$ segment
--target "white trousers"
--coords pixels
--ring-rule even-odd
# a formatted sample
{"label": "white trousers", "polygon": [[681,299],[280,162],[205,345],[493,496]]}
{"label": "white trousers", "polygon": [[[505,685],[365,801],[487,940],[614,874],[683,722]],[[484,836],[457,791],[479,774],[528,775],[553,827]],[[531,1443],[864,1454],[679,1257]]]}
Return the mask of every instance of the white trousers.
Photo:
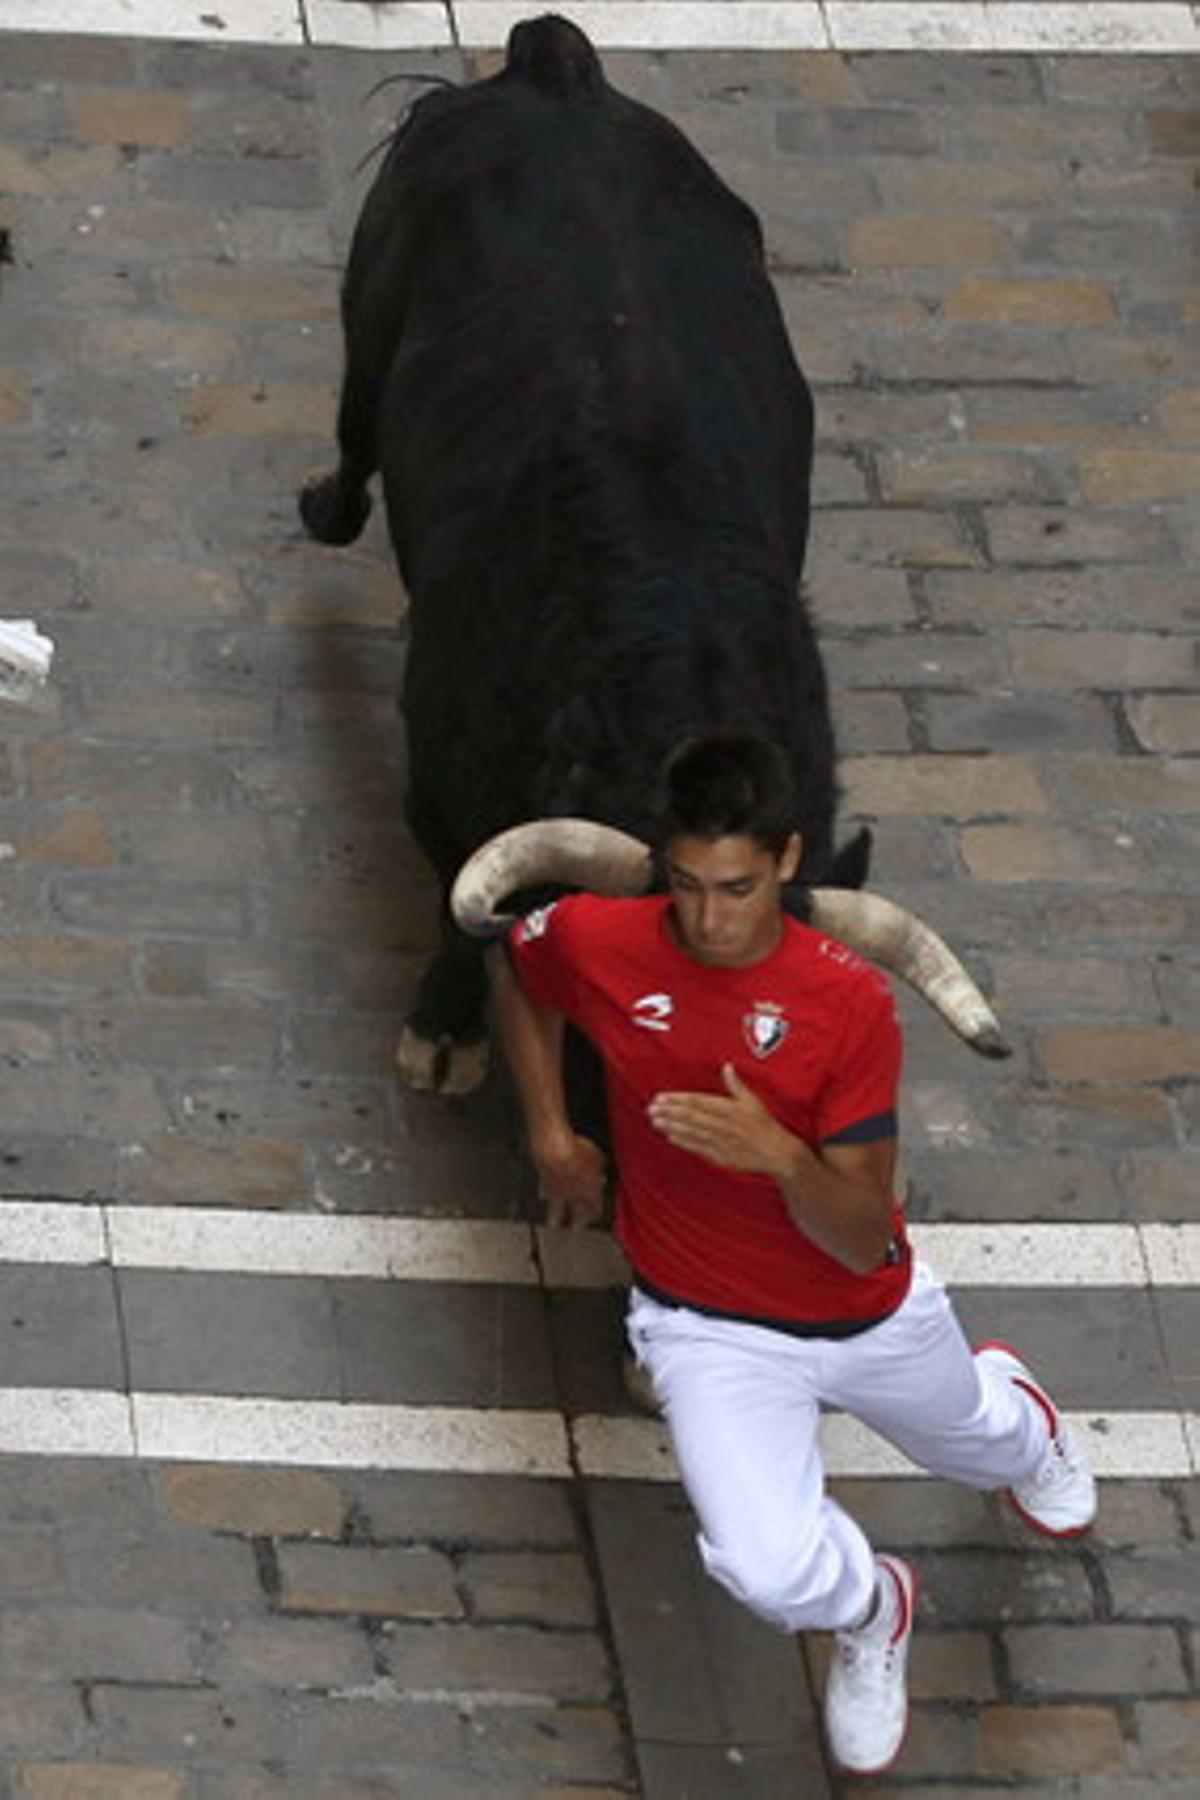
{"label": "white trousers", "polygon": [[708,1572],[755,1613],[784,1631],[841,1628],[860,1620],[874,1595],[874,1552],[860,1528],[826,1493],[816,1431],[822,1404],[855,1416],[929,1472],[984,1489],[1018,1484],[1036,1469],[1047,1446],[1047,1420],[1029,1394],[974,1359],[942,1286],[929,1269],[918,1263],[907,1299],[886,1321],[849,1340],[803,1338],[661,1305],[634,1288],[626,1321],[634,1353],[653,1381],[667,1421],[680,1474],[699,1521],[698,1547]]}

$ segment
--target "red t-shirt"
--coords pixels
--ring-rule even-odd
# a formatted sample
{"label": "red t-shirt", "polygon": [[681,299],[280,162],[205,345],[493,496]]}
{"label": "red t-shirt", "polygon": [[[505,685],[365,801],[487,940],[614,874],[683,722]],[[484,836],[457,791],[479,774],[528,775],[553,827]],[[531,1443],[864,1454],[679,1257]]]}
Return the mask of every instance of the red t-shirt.
{"label": "red t-shirt", "polygon": [[703,964],[676,946],[667,927],[668,897],[613,900],[578,894],[532,914],[515,926],[508,942],[515,968],[534,1001],[562,1013],[594,1043],[605,1068],[618,1181],[616,1234],[637,1275],[663,1295],[704,1310],[783,1324],[847,1327],[886,1316],[903,1300],[911,1274],[900,1206],[896,1207],[894,1248],[884,1266],[858,1275],[814,1245],[790,1218],[778,1186],[769,1177],[726,1170],[672,1144],[648,1122],[647,1104],[661,1090],[726,1093],[719,1070],[730,1062],[778,1120],[810,1146],[894,1137],[901,1042],[892,993],[884,978],[839,942],[786,917],[780,943],[770,955],[748,967],[720,968]]}

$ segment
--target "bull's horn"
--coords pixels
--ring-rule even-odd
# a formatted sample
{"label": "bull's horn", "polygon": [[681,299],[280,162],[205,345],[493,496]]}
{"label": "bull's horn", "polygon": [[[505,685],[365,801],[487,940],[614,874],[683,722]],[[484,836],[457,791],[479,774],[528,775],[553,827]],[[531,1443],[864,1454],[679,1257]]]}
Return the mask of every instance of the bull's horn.
{"label": "bull's horn", "polygon": [[919,918],[883,896],[869,892],[816,887],[809,892],[811,925],[853,948],[910,983],[970,1046],[985,1056],[1000,1058],[1011,1054],[1011,1047],[990,1007],[959,960],[938,935]]}
{"label": "bull's horn", "polygon": [[520,889],[550,884],[585,889],[594,893],[616,896],[639,894],[649,886],[652,854],[644,843],[629,834],[588,819],[562,817],[540,820],[513,827],[488,841],[463,864],[455,881],[450,902],[455,922],[471,936],[490,937],[502,934],[514,920],[496,909],[504,898]]}

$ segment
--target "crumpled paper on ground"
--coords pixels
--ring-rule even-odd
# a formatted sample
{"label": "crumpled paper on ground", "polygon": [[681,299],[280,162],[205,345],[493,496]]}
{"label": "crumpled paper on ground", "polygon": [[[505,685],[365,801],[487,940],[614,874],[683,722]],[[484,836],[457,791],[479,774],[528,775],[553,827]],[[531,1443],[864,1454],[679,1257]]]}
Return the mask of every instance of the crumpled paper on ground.
{"label": "crumpled paper on ground", "polygon": [[30,700],[40,692],[47,680],[54,651],[54,642],[39,632],[32,620],[0,620],[0,698],[20,702]]}

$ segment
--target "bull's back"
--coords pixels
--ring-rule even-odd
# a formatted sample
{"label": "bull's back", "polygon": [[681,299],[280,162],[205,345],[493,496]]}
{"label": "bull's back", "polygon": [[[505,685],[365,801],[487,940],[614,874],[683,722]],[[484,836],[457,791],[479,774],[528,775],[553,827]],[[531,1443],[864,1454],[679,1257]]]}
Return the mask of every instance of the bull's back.
{"label": "bull's back", "polygon": [[757,498],[786,512],[806,481],[812,411],[764,267],[757,221],[671,124],[607,86],[588,41],[563,21],[536,21],[514,33],[508,65],[499,76],[468,89],[434,95],[419,105],[380,178],[397,197],[394,226],[406,240],[406,276],[381,459],[407,523],[405,539],[416,555],[415,493],[425,520],[470,505],[477,521],[488,516],[488,494],[506,491],[540,460],[572,446],[611,443],[618,454],[674,473],[688,513],[701,520],[721,510],[721,483],[749,484]]}
{"label": "bull's back", "polygon": [[[786,737],[794,707],[789,583],[799,572],[806,530],[812,408],[766,274],[757,219],[667,120],[609,88],[589,44],[573,28],[537,22],[513,36],[508,67],[491,81],[428,96],[398,137],[364,213],[363,266],[387,271],[380,285],[397,332],[380,423],[379,453],[394,540],[412,600],[405,703],[414,767],[435,770],[439,809],[454,822],[462,850],[527,812],[579,804],[609,815],[591,787],[572,788],[574,770],[603,787],[634,716],[641,736],[688,726],[729,711],[708,671],[737,667],[737,634],[748,626],[770,680],[757,694]],[[711,594],[730,594],[730,566],[746,599],[729,622],[711,617]]]}

